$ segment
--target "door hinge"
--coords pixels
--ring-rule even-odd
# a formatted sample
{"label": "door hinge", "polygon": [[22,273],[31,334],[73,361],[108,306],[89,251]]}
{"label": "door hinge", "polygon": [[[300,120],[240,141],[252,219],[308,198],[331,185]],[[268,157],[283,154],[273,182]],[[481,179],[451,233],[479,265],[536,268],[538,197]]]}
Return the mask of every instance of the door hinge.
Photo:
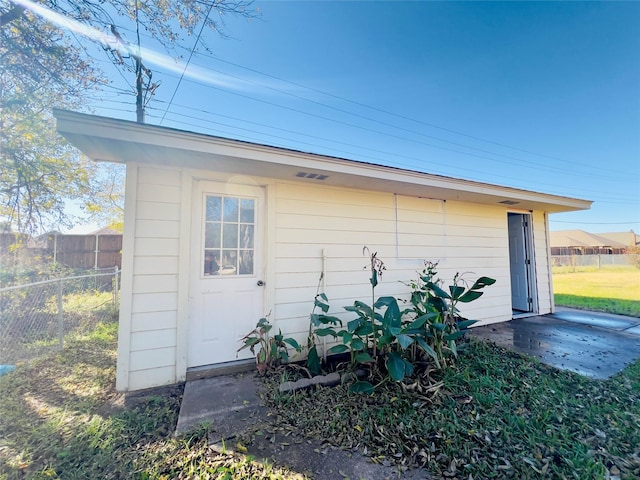
{"label": "door hinge", "polygon": [[533,301],[532,297],[528,297],[528,298],[527,300],[530,305],[531,303],[532,305]]}

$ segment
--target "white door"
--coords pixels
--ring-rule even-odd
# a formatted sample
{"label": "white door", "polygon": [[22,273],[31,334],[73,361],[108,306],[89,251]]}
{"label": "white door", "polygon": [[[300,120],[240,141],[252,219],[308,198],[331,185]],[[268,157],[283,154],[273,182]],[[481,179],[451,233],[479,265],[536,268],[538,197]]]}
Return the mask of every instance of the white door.
{"label": "white door", "polygon": [[263,220],[264,198],[263,188],[201,181],[196,183],[194,190],[191,249],[190,307],[188,357],[188,368],[232,361],[251,357],[251,352],[244,349],[237,357],[237,349],[241,346],[240,339],[252,330],[258,321],[265,313],[263,309]]}
{"label": "white door", "polygon": [[528,246],[526,240],[526,229],[529,216],[522,214],[518,214],[508,213],[509,252],[512,299],[512,309],[523,312],[531,312],[531,307],[529,280],[529,265]]}

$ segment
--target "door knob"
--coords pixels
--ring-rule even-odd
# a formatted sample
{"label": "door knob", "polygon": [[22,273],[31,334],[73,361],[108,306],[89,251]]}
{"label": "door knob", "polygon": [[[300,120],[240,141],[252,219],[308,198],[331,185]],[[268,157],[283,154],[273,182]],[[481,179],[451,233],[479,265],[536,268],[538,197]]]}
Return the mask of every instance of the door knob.
{"label": "door knob", "polygon": [[256,283],[258,284],[256,285],[261,287],[265,285],[264,281],[260,280]]}

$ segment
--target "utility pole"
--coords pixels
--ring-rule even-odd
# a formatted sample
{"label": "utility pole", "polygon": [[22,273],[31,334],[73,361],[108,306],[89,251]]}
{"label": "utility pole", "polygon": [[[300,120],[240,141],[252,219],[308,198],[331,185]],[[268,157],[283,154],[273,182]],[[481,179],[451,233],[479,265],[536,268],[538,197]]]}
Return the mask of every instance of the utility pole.
{"label": "utility pole", "polygon": [[[148,100],[154,93],[160,82],[151,84],[152,71],[145,67],[142,60],[139,42],[136,48],[121,37],[116,28],[115,25],[111,25],[111,32],[115,38],[115,46],[110,46],[103,47],[114,55],[114,63],[120,65],[124,64],[124,59],[129,58],[133,59],[135,75],[136,113],[136,118],[138,123],[145,123],[145,105]],[[148,77],[145,82],[145,76]],[[148,95],[147,99],[144,98]]]}
{"label": "utility pole", "polygon": [[143,67],[141,59],[139,55],[134,55],[135,64],[136,84],[136,114],[138,123],[145,123],[145,113],[143,101],[143,81],[142,77]]}
{"label": "utility pole", "polygon": [[[136,32],[137,40],[137,47],[136,54],[133,55],[135,62],[136,84],[136,107],[137,123],[145,123],[144,101],[142,87],[143,87],[142,72],[144,68],[141,57],[141,48],[139,26],[139,7],[138,0],[136,0],[135,7]],[[151,80],[151,75],[149,71],[149,84]]]}

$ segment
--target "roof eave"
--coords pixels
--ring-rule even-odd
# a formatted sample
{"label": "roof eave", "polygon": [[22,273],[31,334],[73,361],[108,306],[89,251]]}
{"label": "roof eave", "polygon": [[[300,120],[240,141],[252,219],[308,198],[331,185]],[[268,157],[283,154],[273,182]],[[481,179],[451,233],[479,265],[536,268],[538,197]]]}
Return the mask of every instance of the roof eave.
{"label": "roof eave", "polygon": [[495,205],[516,209],[539,210],[554,213],[590,209],[591,201],[507,187],[327,156],[156,126],[62,110],[54,110],[58,132],[93,160],[123,163],[134,161],[145,163],[160,163],[241,173],[250,172],[255,175],[316,183],[312,180],[297,177],[302,171],[327,176],[323,184],[344,187],[385,191],[399,194]]}

